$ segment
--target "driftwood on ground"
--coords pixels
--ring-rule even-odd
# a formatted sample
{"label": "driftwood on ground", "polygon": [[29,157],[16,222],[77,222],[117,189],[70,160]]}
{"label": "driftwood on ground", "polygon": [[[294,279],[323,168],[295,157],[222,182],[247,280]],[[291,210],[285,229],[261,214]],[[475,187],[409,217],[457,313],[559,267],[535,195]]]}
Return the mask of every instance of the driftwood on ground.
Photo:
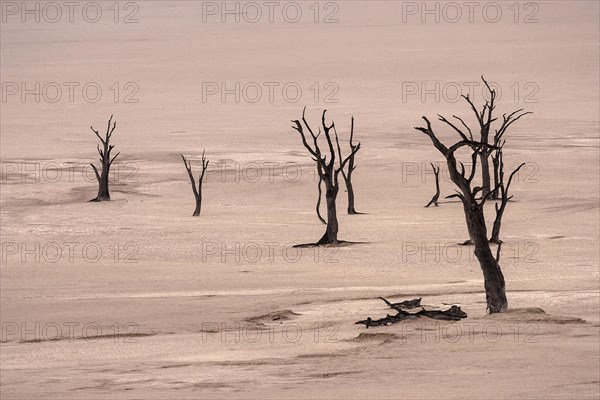
{"label": "driftwood on ground", "polygon": [[[392,303],[384,298],[380,297],[389,307],[397,311],[396,315],[388,315],[385,317],[375,320],[369,317],[365,320],[358,321],[354,324],[363,324],[368,328],[371,326],[385,326],[400,322],[406,319],[414,319],[423,316],[440,320],[450,320],[457,321],[467,317],[467,314],[461,310],[460,306],[452,305],[448,310],[426,310],[421,304],[421,298],[396,303]],[[414,312],[418,307],[421,310]]]}

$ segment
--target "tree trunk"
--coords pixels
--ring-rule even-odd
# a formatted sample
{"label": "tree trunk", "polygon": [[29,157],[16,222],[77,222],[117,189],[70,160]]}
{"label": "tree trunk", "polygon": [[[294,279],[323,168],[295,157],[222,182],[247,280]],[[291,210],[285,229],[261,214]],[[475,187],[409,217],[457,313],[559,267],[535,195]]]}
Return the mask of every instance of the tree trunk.
{"label": "tree trunk", "polygon": [[326,231],[317,244],[319,245],[326,244],[338,244],[338,223],[336,209],[336,198],[340,187],[334,185],[327,177],[324,180],[326,187],[327,222],[327,226]]}
{"label": "tree trunk", "polygon": [[181,155],[183,161],[189,177],[192,186],[192,190],[194,195],[196,204],[193,216],[199,216],[201,212],[202,194],[202,185],[206,170],[208,166],[209,162],[205,157],[205,150],[203,150],[202,157],[202,170],[198,178],[198,186],[196,189],[196,184],[193,175],[191,167],[191,163],[186,160],[185,156]]}
{"label": "tree trunk", "polygon": [[496,188],[492,194],[491,197],[493,200],[497,200],[499,198],[497,186],[498,186],[500,181],[499,168],[499,163],[498,154],[496,157],[492,156],[492,160],[494,172],[494,188]]}
{"label": "tree trunk", "polygon": [[99,181],[98,179],[99,187],[97,197],[92,201],[110,201],[109,186],[109,170],[110,166],[106,164],[109,163],[104,163],[100,177]]}
{"label": "tree trunk", "polygon": [[499,208],[497,208],[496,217],[493,224],[492,233],[490,240],[491,243],[500,243],[499,235],[501,226],[501,222],[504,210],[504,204]]}
{"label": "tree trunk", "polygon": [[201,212],[202,194],[201,196],[201,192],[196,198],[196,203],[195,212],[194,210],[193,216],[199,216]]}
{"label": "tree trunk", "polygon": [[487,238],[487,232],[483,212],[483,208],[476,203],[464,205],[464,209],[470,238],[475,247],[475,254],[480,264],[484,277],[484,283],[488,313],[497,313],[506,311],[508,308],[508,304],[505,292],[505,281],[501,269],[490,248]]}
{"label": "tree trunk", "polygon": [[[111,200],[109,192],[109,175],[110,167],[112,162],[106,157],[101,157],[101,166],[102,170],[100,174],[94,164],[90,164],[94,171],[99,187],[97,197],[89,201],[92,202],[109,201]],[[110,151],[107,150],[108,144],[104,148],[104,154],[110,154]]]}
{"label": "tree trunk", "polygon": [[320,213],[320,207],[322,195],[322,189],[321,185],[323,181],[322,177],[320,176],[319,175],[318,192],[318,196],[316,206],[316,211],[318,218],[323,224],[327,224],[327,223]]}
{"label": "tree trunk", "polygon": [[484,148],[480,152],[480,157],[482,177],[482,197],[485,197],[491,190],[490,174],[489,165],[489,151]]}
{"label": "tree trunk", "polygon": [[353,215],[358,213],[355,211],[354,200],[354,194],[353,187],[351,181],[350,176],[348,176],[348,179],[345,179],[346,189],[347,187],[348,199],[348,207],[347,211],[349,215]]}

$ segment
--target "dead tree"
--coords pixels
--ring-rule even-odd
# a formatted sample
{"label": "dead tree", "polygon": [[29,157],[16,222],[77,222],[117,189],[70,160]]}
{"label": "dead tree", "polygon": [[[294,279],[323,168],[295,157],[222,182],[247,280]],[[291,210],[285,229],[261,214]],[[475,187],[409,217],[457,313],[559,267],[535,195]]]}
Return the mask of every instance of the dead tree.
{"label": "dead tree", "polygon": [[[496,149],[493,151],[492,160],[494,171],[494,187],[498,187],[502,184],[500,172],[500,162],[502,155],[502,150],[506,142],[503,137],[508,127],[526,114],[531,114],[531,112],[523,112],[522,108],[510,114],[503,114],[503,121],[501,127],[494,133],[494,142],[493,144]],[[492,199],[497,200],[499,191],[495,190],[492,195]]]}
{"label": "dead tree", "polygon": [[90,163],[94,171],[99,187],[97,197],[91,200],[93,202],[106,201],[110,201],[109,184],[109,174],[111,165],[120,153],[111,158],[111,152],[114,147],[110,142],[111,137],[116,127],[116,121],[112,123],[113,116],[111,114],[104,139],[100,136],[99,132],[92,127],[90,127],[102,144],[102,149],[98,143],[97,150],[100,156],[101,173],[99,173],[97,167],[92,163]]}
{"label": "dead tree", "polygon": [[[355,156],[359,149],[360,143],[355,145],[353,144],[354,124],[354,117],[352,117],[351,122],[351,128],[349,142],[351,153],[348,162],[347,167],[348,171],[346,172],[344,168],[341,169],[341,173],[345,183],[348,195],[348,206],[347,211],[349,215],[353,215],[358,214],[355,209],[354,202],[354,194],[353,187],[351,179],[352,178],[352,174],[356,168],[355,161]],[[338,150],[340,161],[342,158],[340,147],[338,142]],[[336,139],[337,137],[337,131],[336,133]]]}
{"label": "dead tree", "polygon": [[504,183],[504,165],[502,157],[502,152],[500,151],[497,157],[497,161],[499,165],[499,185],[494,192],[500,192],[501,196],[501,200],[500,207],[497,202],[495,205],[496,215],[493,225],[491,239],[488,241],[499,244],[503,242],[499,238],[501,222],[507,203],[513,198],[508,194],[510,185],[514,176],[525,164],[525,163],[520,164],[510,175],[506,186]]}
{"label": "dead tree", "polygon": [[[341,156],[336,167],[336,154],[334,147],[331,131],[333,130],[333,134],[340,154],[338,138],[333,121],[330,126],[326,124],[326,110],[323,111],[321,121],[323,131],[319,128],[318,133],[315,133],[306,120],[305,116],[306,110],[305,106],[302,116],[302,121],[298,120],[293,120],[294,125],[292,128],[299,132],[304,146],[308,151],[316,163],[319,176],[325,185],[326,190],[327,220],[327,225],[326,232],[316,244],[320,245],[341,243],[338,239],[338,224],[336,208],[336,201],[339,190],[339,182],[338,175],[348,162],[351,157],[360,149],[360,143],[353,149],[349,156],[342,160]],[[329,160],[327,160],[327,154],[323,155],[317,139],[323,132],[327,142]],[[310,138],[308,139],[304,127],[308,132]],[[308,140],[312,141],[311,145]]]}
{"label": "dead tree", "polygon": [[[489,313],[496,313],[506,311],[508,307],[505,291],[505,281],[499,263],[499,251],[495,258],[491,250],[487,235],[487,231],[484,213],[484,205],[490,196],[491,191],[477,199],[479,193],[484,189],[478,186],[471,189],[471,185],[476,174],[477,165],[476,161],[482,147],[489,147],[489,145],[472,141],[468,139],[462,130],[455,128],[459,133],[462,140],[447,148],[437,137],[433,131],[430,121],[425,117],[426,127],[415,127],[415,129],[425,133],[431,140],[435,148],[445,157],[451,179],[458,188],[457,193],[447,197],[458,197],[462,202],[470,240],[475,246],[475,255],[478,260],[484,276],[484,285],[486,293],[487,309]],[[468,147],[472,150],[471,157],[472,164],[470,172],[466,173],[464,164],[456,160],[455,152],[464,147]],[[440,116],[441,121],[446,122],[445,118]]]}
{"label": "dead tree", "polygon": [[429,164],[432,166],[435,177],[436,185],[436,192],[432,199],[431,200],[425,207],[426,208],[433,204],[437,207],[438,205],[438,200],[440,195],[440,191],[439,176],[440,169],[438,166],[436,170],[435,164],[431,163]]}
{"label": "dead tree", "polygon": [[206,170],[208,166],[209,162],[205,157],[205,150],[203,150],[202,157],[202,169],[199,175],[197,189],[193,174],[191,168],[191,162],[187,161],[185,157],[181,155],[182,158],[192,185],[193,193],[195,198],[196,206],[194,211],[193,216],[199,216],[201,212],[202,194],[202,185]]}

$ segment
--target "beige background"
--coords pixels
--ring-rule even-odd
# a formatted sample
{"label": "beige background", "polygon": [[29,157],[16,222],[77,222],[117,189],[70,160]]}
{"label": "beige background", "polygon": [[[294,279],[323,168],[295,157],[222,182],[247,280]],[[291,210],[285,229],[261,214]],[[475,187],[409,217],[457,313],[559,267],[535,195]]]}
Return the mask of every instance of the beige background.
{"label": "beige background", "polygon": [[[500,2],[503,15],[496,24],[486,21],[478,7],[470,23],[466,14],[456,23],[413,15],[402,16],[406,2],[338,1],[337,24],[321,22],[334,6],[320,2],[319,24],[314,22],[313,2],[297,2],[304,12],[299,23],[286,22],[277,8],[273,24],[264,15],[258,24],[202,16],[203,2],[137,2],[136,24],[122,21],[135,7],[121,2],[117,24],[107,1],[100,22],[88,23],[76,9],[73,22],[20,21],[20,15],[6,15],[1,25],[1,77],[5,99],[1,102],[2,216],[1,316],[2,320],[2,398],[369,398],[598,398],[598,236],[598,106],[599,62],[598,3],[593,1],[538,1],[537,23],[522,22],[535,9],[520,3],[517,24],[511,2]],[[481,270],[468,249],[453,245],[467,237],[460,205],[449,201],[434,209],[424,209],[435,187],[427,163],[442,161],[425,136],[414,130],[422,115],[453,114],[473,118],[463,102],[455,102],[453,88],[476,83],[475,101],[482,102],[481,73],[503,90],[497,114],[523,108],[535,112],[513,126],[507,135],[506,164],[529,163],[512,188],[516,200],[508,206],[502,231],[505,244],[501,261],[511,309],[541,307],[548,315],[525,312],[486,317]],[[346,138],[352,114],[356,119],[356,139],[363,143],[355,176],[357,209],[368,215],[345,216],[345,192],[339,192],[340,238],[367,243],[338,249],[303,250],[296,263],[290,244],[315,241],[324,229],[314,214],[315,186],[312,163],[291,125],[305,105],[315,125],[324,107]],[[401,299],[424,296],[424,303],[459,302],[470,318],[457,324],[436,325],[435,321],[365,330],[355,320],[386,315],[380,295]],[[97,184],[81,175],[97,156],[90,125],[103,130],[111,113],[118,123],[112,140],[120,154],[111,189],[112,203],[86,203],[95,196]],[[193,198],[179,152],[196,158],[205,149],[212,164],[229,171],[209,170],[202,217],[192,219]],[[257,103],[213,96],[202,102],[205,82],[280,84],[271,103],[266,89]],[[31,88],[55,82],[64,87],[61,99],[53,104],[45,97],[6,95],[11,82]],[[93,81],[103,89],[99,102],[85,101],[80,88]],[[280,87],[292,83],[302,87],[302,96],[296,104],[285,100]],[[448,144],[457,138],[436,122],[439,136]],[[222,325],[239,335],[203,332]],[[80,84],[70,102],[64,82]],[[420,90],[439,85],[439,101]],[[338,88],[334,103],[325,102],[331,86]],[[444,196],[453,192],[447,178],[441,183]],[[137,103],[123,102],[133,86]],[[54,338],[53,323],[61,327],[61,341]],[[405,89],[417,85],[420,93],[408,96]],[[71,341],[67,323],[78,323]],[[256,326],[269,327],[254,341]],[[118,102],[114,100],[114,83],[120,88]],[[302,337],[291,340],[299,326]]]}

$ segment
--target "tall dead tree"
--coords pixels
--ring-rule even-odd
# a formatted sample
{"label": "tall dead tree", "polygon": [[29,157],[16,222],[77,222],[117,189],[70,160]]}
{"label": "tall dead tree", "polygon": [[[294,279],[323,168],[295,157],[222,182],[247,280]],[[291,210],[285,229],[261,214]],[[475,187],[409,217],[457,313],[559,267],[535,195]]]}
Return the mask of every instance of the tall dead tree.
{"label": "tall dead tree", "polygon": [[[299,132],[304,146],[308,151],[316,163],[319,176],[325,185],[326,190],[327,220],[327,225],[326,232],[316,244],[319,245],[341,243],[338,239],[338,224],[336,208],[336,201],[339,190],[339,182],[338,175],[348,162],[351,157],[360,149],[360,143],[353,149],[349,156],[342,160],[341,156],[336,166],[336,154],[334,147],[331,131],[333,131],[340,156],[339,145],[339,141],[333,121],[330,126],[326,124],[326,110],[323,111],[321,121],[323,132],[320,127],[316,134],[306,120],[306,106],[302,115],[302,120],[292,120],[295,125],[291,127]],[[323,155],[318,140],[321,133],[324,133],[328,148],[328,154]],[[311,139],[307,139],[307,133],[303,130],[306,128]],[[308,140],[313,141],[311,145]]]}
{"label": "tall dead tree", "polygon": [[[425,133],[431,140],[434,146],[446,159],[451,179],[458,188],[457,193],[447,197],[458,197],[462,202],[470,240],[475,246],[475,255],[478,260],[484,276],[484,284],[486,295],[487,309],[489,313],[499,313],[507,310],[508,306],[505,291],[505,280],[498,262],[500,253],[499,248],[495,258],[492,253],[487,236],[487,231],[484,213],[484,205],[490,196],[491,191],[477,199],[479,193],[484,189],[478,186],[471,189],[471,185],[476,174],[477,164],[477,159],[482,147],[490,147],[486,144],[475,142],[466,138],[464,132],[457,128],[462,140],[449,147],[445,146],[437,137],[433,131],[430,121],[425,116],[426,127],[415,127],[415,129]],[[471,151],[471,157],[472,165],[469,173],[466,173],[464,163],[456,161],[455,152],[464,147],[469,147]],[[444,117],[439,116],[441,121],[446,122]]]}
{"label": "tall dead tree", "polygon": [[[347,211],[349,215],[359,214],[355,211],[354,198],[354,192],[352,182],[352,174],[356,168],[355,161],[355,156],[359,149],[360,144],[353,144],[354,124],[354,116],[351,119],[351,128],[349,142],[351,154],[350,154],[347,166],[347,173],[344,168],[341,169],[341,173],[345,183],[347,191],[348,197],[348,206]],[[342,159],[339,143],[337,143],[339,158]],[[337,131],[336,133],[336,141],[337,139]]]}
{"label": "tall dead tree", "polygon": [[515,175],[525,164],[525,163],[520,164],[510,175],[506,186],[504,183],[504,165],[502,157],[502,152],[500,151],[497,156],[497,160],[499,167],[499,183],[494,192],[499,192],[501,196],[501,204],[495,203],[496,216],[493,225],[491,239],[488,241],[499,244],[503,242],[499,238],[502,218],[507,204],[513,197],[508,195],[511,181]]}
{"label": "tall dead tree", "polygon": [[100,136],[99,132],[92,127],[90,127],[102,144],[102,149],[98,143],[97,150],[100,156],[101,173],[99,173],[97,167],[92,163],[90,163],[94,171],[99,187],[97,197],[91,200],[93,202],[106,201],[110,201],[109,184],[109,174],[111,165],[120,153],[111,158],[111,152],[114,147],[115,146],[110,144],[110,140],[113,133],[116,128],[116,120],[113,124],[112,120],[113,116],[110,116],[104,139]]}
{"label": "tall dead tree", "polygon": [[187,161],[185,157],[181,155],[190,180],[192,185],[193,193],[195,198],[196,206],[194,211],[193,216],[199,216],[201,212],[202,194],[202,185],[206,170],[208,166],[209,162],[205,157],[205,150],[203,150],[201,162],[202,162],[202,168],[198,178],[198,184],[196,188],[195,180],[192,171],[191,166],[191,162]]}
{"label": "tall dead tree", "polygon": [[439,177],[440,168],[438,166],[436,170],[435,164],[431,163],[430,164],[432,167],[435,176],[436,186],[436,192],[431,201],[424,207],[427,208],[433,204],[437,207],[440,194],[440,190]]}

